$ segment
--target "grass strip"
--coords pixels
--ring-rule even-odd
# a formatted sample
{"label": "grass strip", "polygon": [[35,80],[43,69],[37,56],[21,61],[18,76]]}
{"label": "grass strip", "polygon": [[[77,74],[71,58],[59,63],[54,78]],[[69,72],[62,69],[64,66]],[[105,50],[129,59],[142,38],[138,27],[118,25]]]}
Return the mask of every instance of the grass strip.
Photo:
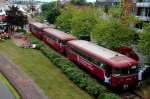
{"label": "grass strip", "polygon": [[4,76],[0,73],[0,79],[4,84],[4,86],[5,84],[8,89],[12,94],[15,98],[16,99],[21,99],[21,98],[17,92],[13,87]]}

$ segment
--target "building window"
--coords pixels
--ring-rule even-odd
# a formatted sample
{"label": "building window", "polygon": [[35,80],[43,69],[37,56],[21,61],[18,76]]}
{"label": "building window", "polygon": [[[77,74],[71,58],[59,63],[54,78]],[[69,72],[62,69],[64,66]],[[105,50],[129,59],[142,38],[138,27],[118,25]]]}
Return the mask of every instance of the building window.
{"label": "building window", "polygon": [[145,16],[146,14],[146,12],[144,8],[142,9],[141,10],[141,16]]}
{"label": "building window", "polygon": [[136,3],[136,0],[131,0],[132,3]]}
{"label": "building window", "polygon": [[148,7],[146,10],[146,16],[149,17],[150,17],[150,9]]}
{"label": "building window", "polygon": [[141,2],[150,2],[150,0],[141,0]]}
{"label": "building window", "polygon": [[134,8],[131,8],[131,13],[134,15],[136,15],[136,8],[132,7]]}

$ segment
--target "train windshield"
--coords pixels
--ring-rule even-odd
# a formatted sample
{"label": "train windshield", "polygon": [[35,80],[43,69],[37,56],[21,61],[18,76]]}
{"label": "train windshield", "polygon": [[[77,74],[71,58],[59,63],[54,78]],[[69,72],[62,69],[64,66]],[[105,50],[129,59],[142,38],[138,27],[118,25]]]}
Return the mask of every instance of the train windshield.
{"label": "train windshield", "polygon": [[138,72],[137,67],[138,66],[134,66],[130,67],[121,69],[113,69],[113,71],[112,71],[114,75],[123,76],[136,73]]}
{"label": "train windshield", "polygon": [[0,24],[0,30],[3,30],[4,29],[4,25],[2,24]]}

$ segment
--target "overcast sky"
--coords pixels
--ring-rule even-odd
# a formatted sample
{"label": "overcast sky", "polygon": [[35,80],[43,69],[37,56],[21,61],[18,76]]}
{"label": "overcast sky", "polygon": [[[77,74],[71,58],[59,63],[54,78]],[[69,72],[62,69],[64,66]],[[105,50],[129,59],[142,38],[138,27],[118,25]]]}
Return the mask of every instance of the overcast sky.
{"label": "overcast sky", "polygon": [[[42,1],[48,2],[51,1],[57,1],[55,0],[39,0]],[[95,0],[86,0],[89,2],[93,2],[97,0]]]}

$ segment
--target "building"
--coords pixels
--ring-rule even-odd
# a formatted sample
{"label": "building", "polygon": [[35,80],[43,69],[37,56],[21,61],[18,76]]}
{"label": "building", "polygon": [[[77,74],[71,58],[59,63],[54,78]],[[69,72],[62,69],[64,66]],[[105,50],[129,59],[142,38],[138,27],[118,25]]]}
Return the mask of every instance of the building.
{"label": "building", "polygon": [[114,5],[116,5],[120,3],[120,0],[96,0],[96,6],[99,7],[105,8],[106,7],[110,7]]}
{"label": "building", "polygon": [[136,15],[141,21],[138,26],[137,28],[143,29],[144,22],[145,23],[146,23],[150,22],[150,0],[139,0],[136,4],[137,10],[137,14]]}
{"label": "building", "polygon": [[134,25],[136,29],[137,27],[137,30],[142,30],[143,29],[143,25],[146,23],[150,22],[150,0],[126,0],[124,1],[132,6],[127,10],[130,12],[134,15],[139,19],[139,22],[136,22]]}

